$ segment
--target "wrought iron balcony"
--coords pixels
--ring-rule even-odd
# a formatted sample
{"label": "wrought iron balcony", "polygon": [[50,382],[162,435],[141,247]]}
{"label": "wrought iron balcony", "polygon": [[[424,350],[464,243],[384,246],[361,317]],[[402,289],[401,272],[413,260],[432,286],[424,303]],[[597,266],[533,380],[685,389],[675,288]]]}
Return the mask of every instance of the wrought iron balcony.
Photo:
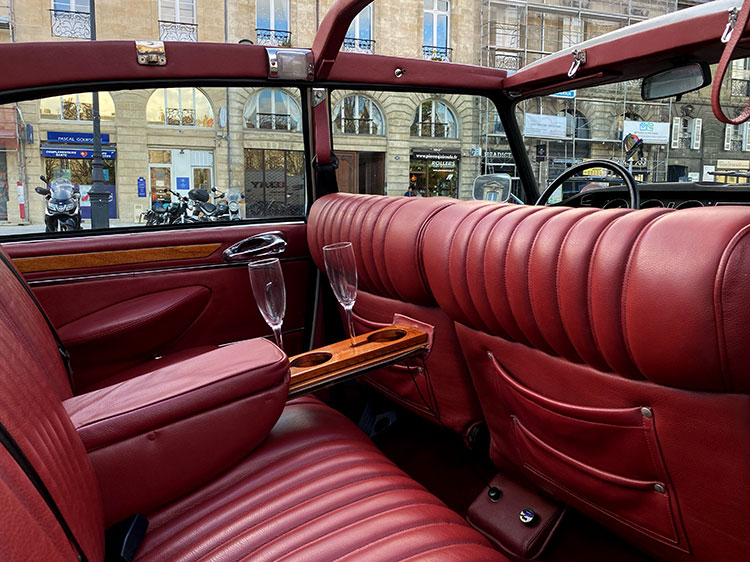
{"label": "wrought iron balcony", "polygon": [[363,39],[346,37],[343,42],[342,51],[373,54],[374,52],[375,41],[370,39]]}
{"label": "wrought iron balcony", "polygon": [[159,20],[160,40],[165,41],[197,42],[197,34],[198,28],[197,24]]}
{"label": "wrought iron balcony", "polygon": [[731,78],[731,96],[735,96],[747,98],[750,94],[750,80]]}
{"label": "wrought iron balcony", "polygon": [[256,31],[256,44],[270,46],[291,46],[291,32],[289,31],[269,29],[264,29],[258,28]]}
{"label": "wrought iron balcony", "polygon": [[91,35],[91,27],[90,14],[87,12],[50,9],[51,27],[51,33],[53,37],[64,37],[86,39],[90,39]]}
{"label": "wrought iron balcony", "polygon": [[423,58],[427,60],[431,60],[449,62],[451,58],[452,48],[437,46],[423,46]]}

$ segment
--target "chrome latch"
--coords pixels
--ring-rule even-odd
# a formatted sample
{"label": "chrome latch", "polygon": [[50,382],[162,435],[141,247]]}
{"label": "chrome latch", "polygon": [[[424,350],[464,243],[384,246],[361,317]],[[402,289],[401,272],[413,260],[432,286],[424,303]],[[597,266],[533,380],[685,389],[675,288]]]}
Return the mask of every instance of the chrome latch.
{"label": "chrome latch", "polygon": [[568,77],[572,78],[576,74],[580,67],[586,63],[586,51],[577,49],[572,52],[573,62],[568,72]]}
{"label": "chrome latch", "polygon": [[737,7],[729,8],[728,15],[728,22],[722,35],[721,40],[722,43],[727,43],[730,39],[733,30],[736,24],[737,18],[739,13],[739,9]]}
{"label": "chrome latch", "polygon": [[137,59],[138,64],[149,66],[165,66],[167,62],[164,44],[162,41],[136,41]]}

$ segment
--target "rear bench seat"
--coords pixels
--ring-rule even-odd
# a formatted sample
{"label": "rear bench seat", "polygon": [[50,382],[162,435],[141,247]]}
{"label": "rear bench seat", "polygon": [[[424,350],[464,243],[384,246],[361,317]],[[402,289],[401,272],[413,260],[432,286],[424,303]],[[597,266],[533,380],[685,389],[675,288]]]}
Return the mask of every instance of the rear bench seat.
{"label": "rear bench seat", "polygon": [[[288,362],[275,346],[264,340],[251,340],[209,352],[209,356],[180,363],[73,398],[55,342],[21,284],[0,272],[0,503],[0,561],[9,562],[32,560],[104,560],[104,530],[117,520],[137,512],[149,517],[150,526],[136,558],[140,560],[235,560],[243,556],[256,560],[506,560],[460,518],[396,467],[346,418],[313,398],[285,403],[289,377]],[[192,364],[204,360],[211,368]]]}

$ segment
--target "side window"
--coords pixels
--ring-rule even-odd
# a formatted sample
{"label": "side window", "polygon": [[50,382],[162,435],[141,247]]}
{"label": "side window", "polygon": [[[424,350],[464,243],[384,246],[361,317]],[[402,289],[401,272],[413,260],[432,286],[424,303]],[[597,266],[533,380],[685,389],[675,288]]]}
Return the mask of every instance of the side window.
{"label": "side window", "polygon": [[422,49],[424,58],[429,60],[450,61],[452,50],[449,45],[450,29],[450,3],[446,0],[424,0],[423,45]]}
{"label": "side window", "polygon": [[[301,95],[298,89],[198,87],[177,87],[109,92],[67,94],[0,107],[0,220],[14,225],[3,229],[3,234],[41,233],[48,231],[113,228],[153,228],[232,221],[304,218],[306,206],[306,182]],[[103,183],[92,191],[98,173],[93,126],[97,96],[100,116],[101,175]],[[363,130],[377,109],[366,103],[360,105],[357,126]],[[382,121],[374,117],[370,130],[382,135]],[[92,205],[104,205],[106,220],[92,211]]]}
{"label": "side window", "polygon": [[333,142],[339,161],[337,176],[339,190],[343,192],[422,197],[442,196],[464,199],[504,199],[507,194],[474,190],[475,179],[482,174],[503,174],[509,188],[515,176],[515,166],[494,104],[486,98],[464,95],[336,90],[331,93]]}

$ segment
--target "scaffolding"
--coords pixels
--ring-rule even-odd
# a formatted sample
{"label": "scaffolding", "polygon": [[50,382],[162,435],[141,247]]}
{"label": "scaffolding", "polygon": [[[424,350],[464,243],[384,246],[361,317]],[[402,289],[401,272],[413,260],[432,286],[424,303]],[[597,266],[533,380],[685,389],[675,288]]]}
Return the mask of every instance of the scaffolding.
{"label": "scaffolding", "polygon": [[[481,40],[480,65],[515,71],[547,55],[634,23],[674,11],[678,8],[676,0],[483,0],[481,10]],[[564,138],[552,139],[541,137],[523,136],[540,184],[555,177],[570,165],[591,158],[623,159],[621,144],[625,121],[647,121],[670,122],[671,102],[642,102],[640,95],[640,80],[528,100],[519,106],[517,114],[521,128],[526,113],[564,118],[566,131]],[[504,132],[493,108],[488,103],[486,112],[482,112],[484,173],[508,173],[515,177],[515,169]],[[643,160],[637,163],[641,172],[637,177],[643,181],[658,181],[666,178],[669,146],[651,145]]]}

